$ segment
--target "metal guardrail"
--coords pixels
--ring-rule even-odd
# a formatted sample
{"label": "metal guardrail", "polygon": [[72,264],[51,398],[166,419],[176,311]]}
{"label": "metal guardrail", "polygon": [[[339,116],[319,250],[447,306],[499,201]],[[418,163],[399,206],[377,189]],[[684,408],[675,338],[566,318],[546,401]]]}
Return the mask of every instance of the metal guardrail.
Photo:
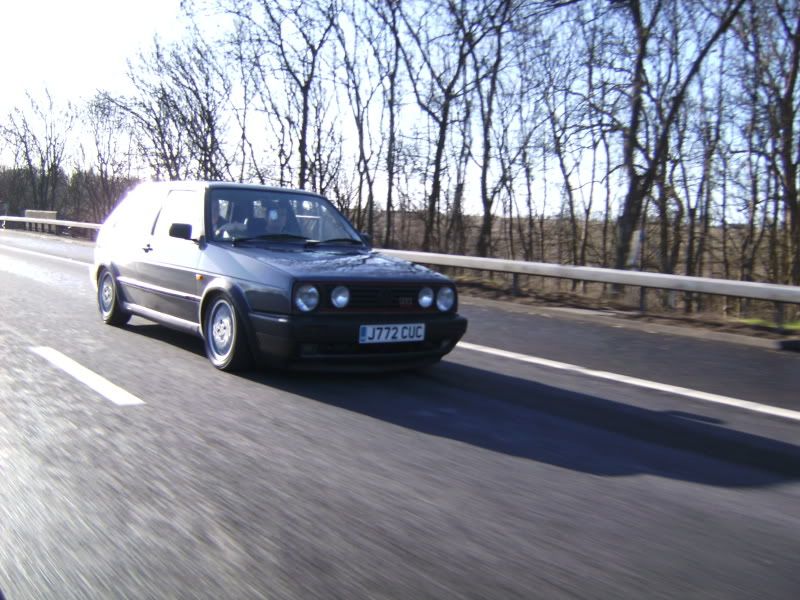
{"label": "metal guardrail", "polygon": [[57,226],[90,229],[95,230],[99,230],[101,226],[100,224],[62,220],[25,217],[17,217],[0,215],[0,227],[4,228],[5,222],[17,222]]}
{"label": "metal guardrail", "polygon": [[[429,253],[375,248],[382,253],[423,264],[528,275],[652,288],[754,299],[782,303],[800,304],[800,286],[794,286],[664,274],[644,272],[499,259]],[[0,216],[0,227],[6,222],[29,222],[98,230],[99,224],[69,221],[18,217]]]}
{"label": "metal guardrail", "polygon": [[419,263],[491,271],[624,285],[747,298],[777,302],[800,304],[800,287],[794,286],[664,274],[622,270],[498,259],[381,249],[383,253]]}

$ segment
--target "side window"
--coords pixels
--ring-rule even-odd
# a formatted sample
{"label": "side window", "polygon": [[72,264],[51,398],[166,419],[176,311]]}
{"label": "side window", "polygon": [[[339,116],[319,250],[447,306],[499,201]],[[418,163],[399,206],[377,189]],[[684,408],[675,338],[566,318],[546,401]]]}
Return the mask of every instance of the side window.
{"label": "side window", "polygon": [[107,219],[106,228],[109,232],[113,230],[115,235],[138,237],[149,235],[161,204],[161,191],[146,184],[142,184],[128,193]]}
{"label": "side window", "polygon": [[168,194],[157,220],[154,231],[154,236],[158,238],[168,238],[171,225],[175,223],[189,223],[192,227],[192,238],[200,237],[203,227],[203,194],[195,191],[175,190]]}

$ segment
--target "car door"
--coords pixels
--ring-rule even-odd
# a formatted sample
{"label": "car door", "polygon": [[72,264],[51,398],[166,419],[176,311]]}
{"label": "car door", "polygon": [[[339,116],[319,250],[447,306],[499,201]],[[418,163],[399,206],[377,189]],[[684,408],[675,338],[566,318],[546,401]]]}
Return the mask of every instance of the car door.
{"label": "car door", "polygon": [[144,306],[147,299],[141,284],[139,272],[141,260],[146,256],[144,247],[151,236],[155,221],[163,203],[165,188],[153,183],[143,183],[128,193],[104,224],[97,241],[95,252],[96,258],[102,264],[108,264],[116,276],[120,286],[121,296],[125,302],[138,306]]}
{"label": "car door", "polygon": [[[148,241],[142,248],[144,255],[138,265],[138,274],[144,290],[146,307],[167,317],[193,323],[199,323],[199,304],[200,300],[196,269],[200,258],[199,238],[203,233],[203,207],[204,195],[202,190],[173,189],[167,194]],[[172,224],[187,224],[191,226],[191,239],[183,239],[169,235]]]}

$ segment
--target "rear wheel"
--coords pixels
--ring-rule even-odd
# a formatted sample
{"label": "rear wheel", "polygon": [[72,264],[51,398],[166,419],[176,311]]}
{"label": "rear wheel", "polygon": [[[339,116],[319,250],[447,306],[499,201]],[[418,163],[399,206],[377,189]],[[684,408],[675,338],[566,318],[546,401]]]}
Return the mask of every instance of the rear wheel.
{"label": "rear wheel", "polygon": [[246,340],[243,324],[231,300],[226,295],[219,295],[211,300],[211,304],[205,314],[203,330],[207,357],[216,368],[226,371],[236,371],[246,369],[251,365],[252,359]]}
{"label": "rear wheel", "polygon": [[130,320],[131,314],[122,308],[119,300],[117,283],[112,273],[108,269],[103,269],[98,280],[98,288],[97,295],[99,311],[104,322],[111,325],[124,325]]}

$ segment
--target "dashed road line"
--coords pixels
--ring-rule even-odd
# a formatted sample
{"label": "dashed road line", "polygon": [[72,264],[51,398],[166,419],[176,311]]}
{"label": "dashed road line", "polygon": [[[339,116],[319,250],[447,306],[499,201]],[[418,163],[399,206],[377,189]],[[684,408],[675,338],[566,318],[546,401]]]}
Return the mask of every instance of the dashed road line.
{"label": "dashed road line", "polygon": [[458,347],[464,349],[536,365],[569,372],[600,379],[608,380],[647,389],[665,392],[704,401],[728,406],[787,419],[800,422],[800,412],[788,409],[766,405],[744,400],[651,381],[609,372],[590,369],[576,365],[464,342],[459,342]]}
{"label": "dashed road line", "polygon": [[120,406],[140,405],[145,403],[135,396],[54,349],[49,347],[34,347],[30,350],[37,354],[77,380],[100,394],[113,403]]}

